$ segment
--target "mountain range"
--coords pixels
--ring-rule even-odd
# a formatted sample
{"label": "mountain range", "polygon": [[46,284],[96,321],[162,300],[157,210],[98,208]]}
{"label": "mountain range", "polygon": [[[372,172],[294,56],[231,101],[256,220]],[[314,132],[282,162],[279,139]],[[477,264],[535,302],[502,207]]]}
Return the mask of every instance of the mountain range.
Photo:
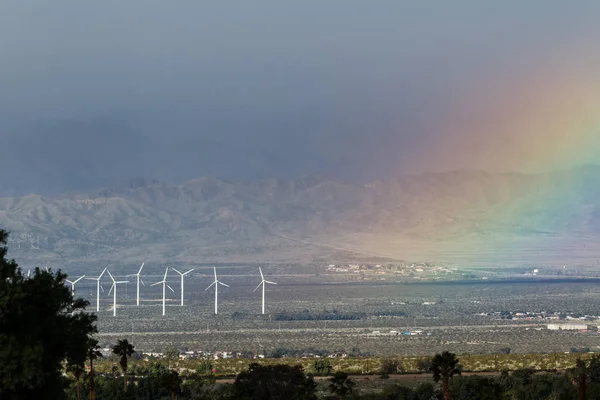
{"label": "mountain range", "polygon": [[104,189],[68,193],[56,196],[31,195],[0,198],[0,227],[11,232],[9,247],[12,256],[31,264],[50,263],[134,263],[143,259],[162,263],[173,262],[193,263],[214,262],[333,262],[359,259],[370,260],[433,259],[436,253],[429,250],[455,242],[472,243],[502,238],[577,237],[594,238],[600,236],[600,166],[587,165],[575,169],[541,174],[491,173],[476,171],[461,171],[400,176],[395,179],[364,184],[350,183],[321,176],[310,176],[287,180],[233,181],[204,177],[177,184],[141,179]]}

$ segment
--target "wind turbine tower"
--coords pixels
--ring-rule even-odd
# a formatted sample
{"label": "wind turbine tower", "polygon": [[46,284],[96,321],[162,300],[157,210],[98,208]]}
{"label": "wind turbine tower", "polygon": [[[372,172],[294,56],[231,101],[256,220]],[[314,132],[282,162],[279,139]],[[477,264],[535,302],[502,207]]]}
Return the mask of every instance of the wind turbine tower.
{"label": "wind turbine tower", "polygon": [[258,289],[262,284],[262,314],[265,314],[265,288],[266,284],[272,284],[276,285],[277,283],[265,280],[262,271],[261,267],[259,265],[259,270],[261,277],[261,283],[256,287],[254,291],[258,290]]}
{"label": "wind turbine tower", "polygon": [[144,286],[145,286],[144,282],[141,279],[140,275],[145,263],[143,262],[137,274],[127,275],[127,277],[131,277],[135,276],[136,278],[137,295],[136,296],[136,305],[139,306],[140,300],[140,283]]}
{"label": "wind turbine tower", "polygon": [[190,269],[189,271],[182,273],[176,269],[174,268],[172,268],[173,270],[181,276],[181,306],[185,305],[184,304],[184,276],[188,274],[194,270],[195,269]]}
{"label": "wind turbine tower", "polygon": [[212,287],[214,284],[215,288],[215,315],[219,314],[218,313],[218,286],[219,284],[224,286],[229,287],[229,285],[223,283],[218,280],[216,272],[216,267],[213,267],[214,271],[214,280],[205,290],[205,291]]}
{"label": "wind turbine tower", "polygon": [[102,288],[102,292],[104,292],[104,288],[100,285],[100,281],[105,272],[107,272],[107,268],[105,268],[100,275],[96,278],[85,278],[89,280],[94,280],[97,282],[96,311],[99,312],[100,288],[101,290]]}
{"label": "wind turbine tower", "polygon": [[75,293],[75,284],[85,277],[85,275],[84,275],[73,281],[71,281],[67,279],[64,280],[70,284],[71,284],[71,289],[73,296]]}
{"label": "wind turbine tower", "polygon": [[110,272],[111,271],[106,270],[110,277],[113,282],[113,283],[109,291],[109,296],[112,290],[113,292],[113,316],[116,316],[116,309],[117,289],[117,285],[120,284],[129,282],[127,281],[116,281]]}
{"label": "wind turbine tower", "polygon": [[162,306],[162,315],[164,316],[166,312],[166,287],[168,287],[173,293],[174,291],[166,282],[167,275],[168,271],[168,266],[165,271],[165,274],[163,280],[159,282],[153,284],[150,286],[153,286],[161,284],[163,285],[162,289],[163,293]]}

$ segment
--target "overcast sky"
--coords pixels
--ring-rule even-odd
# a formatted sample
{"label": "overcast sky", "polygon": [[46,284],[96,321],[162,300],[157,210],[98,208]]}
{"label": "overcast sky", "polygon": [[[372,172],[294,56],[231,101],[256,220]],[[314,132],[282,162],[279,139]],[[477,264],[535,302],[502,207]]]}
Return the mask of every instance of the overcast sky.
{"label": "overcast sky", "polygon": [[36,1],[4,0],[0,4],[0,187],[25,191],[53,191],[102,186],[139,176],[176,182],[205,175],[236,179],[297,176],[314,172],[357,181],[391,177],[399,173],[462,168],[507,169],[501,162],[470,164],[468,157],[440,157],[451,133],[444,129],[446,121],[470,107],[467,93],[511,84],[533,74],[550,60],[599,68],[597,56],[600,52],[600,1],[505,0],[501,1],[304,0],[300,1],[154,1],[148,0],[108,1]]}

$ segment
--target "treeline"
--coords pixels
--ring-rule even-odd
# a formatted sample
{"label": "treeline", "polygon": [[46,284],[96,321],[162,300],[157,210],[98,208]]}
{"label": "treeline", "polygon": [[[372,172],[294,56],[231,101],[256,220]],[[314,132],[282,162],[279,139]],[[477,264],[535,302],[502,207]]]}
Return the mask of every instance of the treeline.
{"label": "treeline", "polygon": [[307,320],[321,321],[360,320],[366,318],[366,313],[362,312],[340,312],[336,310],[329,311],[325,310],[318,312],[312,312],[307,310],[296,312],[292,312],[284,311],[276,313],[273,317],[275,321],[309,321]]}

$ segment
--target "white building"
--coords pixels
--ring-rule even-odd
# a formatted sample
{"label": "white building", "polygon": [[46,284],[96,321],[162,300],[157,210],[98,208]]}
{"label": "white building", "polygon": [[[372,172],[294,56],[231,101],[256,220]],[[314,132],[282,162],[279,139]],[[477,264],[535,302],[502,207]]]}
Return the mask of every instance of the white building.
{"label": "white building", "polygon": [[567,323],[563,324],[548,324],[547,327],[548,330],[574,330],[578,331],[583,330],[588,330],[588,325],[586,324]]}

